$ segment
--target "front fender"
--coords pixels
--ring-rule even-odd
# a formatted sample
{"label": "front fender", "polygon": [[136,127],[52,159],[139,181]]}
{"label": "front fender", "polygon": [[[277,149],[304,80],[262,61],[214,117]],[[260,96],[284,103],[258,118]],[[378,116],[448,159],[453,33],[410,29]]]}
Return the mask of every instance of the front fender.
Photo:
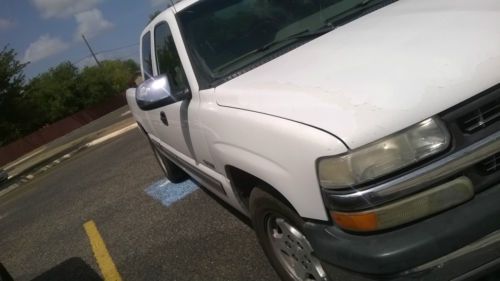
{"label": "front fender", "polygon": [[302,217],[320,220],[328,220],[321,194],[316,171],[316,160],[321,157],[344,153],[348,150],[345,145],[333,135],[307,125],[273,116],[232,108],[220,107],[216,110],[212,109],[205,119],[207,131],[207,139],[217,170],[224,171],[226,165],[234,166],[264,181],[272,186],[288,200]]}

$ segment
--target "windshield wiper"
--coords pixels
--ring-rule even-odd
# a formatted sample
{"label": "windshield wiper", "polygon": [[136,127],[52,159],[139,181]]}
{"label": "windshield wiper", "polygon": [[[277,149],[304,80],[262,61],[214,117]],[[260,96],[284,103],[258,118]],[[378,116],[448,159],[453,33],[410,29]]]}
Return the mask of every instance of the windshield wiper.
{"label": "windshield wiper", "polygon": [[355,14],[359,14],[359,13],[367,10],[372,8],[372,7],[376,5],[369,5],[370,3],[375,2],[388,2],[386,1],[394,2],[398,0],[363,0],[349,9],[342,12],[331,17],[326,19],[325,22],[331,24],[336,21],[341,20],[351,15]]}
{"label": "windshield wiper", "polygon": [[[355,11],[359,12],[372,7],[372,5],[368,5],[372,2],[381,2],[385,0],[365,0],[360,2],[354,6],[350,9],[346,11],[331,17],[324,21],[325,25],[319,29],[313,30],[304,30],[281,39],[271,42],[267,44],[244,55],[244,56],[249,55],[260,52],[265,51],[274,46],[287,41],[294,40],[305,39],[322,35],[335,29],[340,25],[333,24],[331,21],[348,13],[355,12]],[[393,0],[391,1],[397,1]]]}
{"label": "windshield wiper", "polygon": [[312,31],[308,30],[304,30],[300,32],[294,34],[283,38],[278,40],[273,41],[251,52],[260,52],[265,51],[276,45],[289,41],[297,41],[303,39],[307,39],[312,37],[316,37],[324,34],[334,29],[334,27],[329,25],[326,26],[321,28],[317,30]]}
{"label": "windshield wiper", "polygon": [[322,27],[318,29],[312,31],[307,29],[293,34],[278,40],[272,41],[239,57],[235,60],[231,61],[220,67],[216,70],[220,71],[235,63],[235,62],[243,60],[258,53],[264,52],[268,50],[274,46],[290,41],[295,42],[304,40],[313,37],[317,37],[333,30],[337,27],[328,23]]}

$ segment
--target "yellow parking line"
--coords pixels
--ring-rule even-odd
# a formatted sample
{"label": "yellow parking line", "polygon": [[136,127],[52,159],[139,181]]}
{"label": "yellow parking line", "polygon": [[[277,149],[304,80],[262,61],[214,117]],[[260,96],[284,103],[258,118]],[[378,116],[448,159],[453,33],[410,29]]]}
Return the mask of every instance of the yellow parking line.
{"label": "yellow parking line", "polygon": [[101,236],[93,220],[87,222],[83,225],[89,239],[93,252],[105,281],[121,281],[122,279],[111,257]]}

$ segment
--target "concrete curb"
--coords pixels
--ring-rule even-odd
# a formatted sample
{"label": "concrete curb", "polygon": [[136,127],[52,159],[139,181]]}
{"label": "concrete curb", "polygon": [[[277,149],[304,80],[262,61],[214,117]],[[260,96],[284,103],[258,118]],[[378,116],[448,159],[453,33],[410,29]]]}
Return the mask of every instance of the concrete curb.
{"label": "concrete curb", "polygon": [[79,145],[75,148],[71,148],[58,154],[51,157],[46,160],[36,164],[21,175],[15,176],[14,178],[10,178],[8,181],[13,182],[4,189],[0,190],[0,197],[18,188],[23,184],[28,182],[32,180],[39,175],[44,173],[63,162],[71,158],[86,149],[96,145],[101,144],[109,140],[119,136],[133,129],[138,127],[137,123],[133,123],[123,128],[118,129],[103,136],[86,143],[82,145]]}

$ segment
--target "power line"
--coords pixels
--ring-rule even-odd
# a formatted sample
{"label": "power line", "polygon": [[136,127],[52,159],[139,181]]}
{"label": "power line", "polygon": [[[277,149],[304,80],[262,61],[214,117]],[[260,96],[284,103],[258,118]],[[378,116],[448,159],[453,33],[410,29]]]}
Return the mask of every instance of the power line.
{"label": "power line", "polygon": [[135,43],[133,44],[121,47],[119,47],[111,49],[100,51],[96,53],[98,54],[105,53],[119,50],[124,49],[130,48],[136,46],[140,45],[138,44],[140,43]]}
{"label": "power line", "polygon": [[[105,58],[98,55],[98,59],[101,60],[124,60],[131,59],[135,61],[138,61],[138,56],[137,52],[133,51],[133,52],[128,51],[122,52],[124,51],[120,51],[106,56]],[[73,64],[80,67],[86,66],[88,66],[92,65],[93,60],[91,56],[84,59],[80,60],[81,61]],[[91,62],[87,60],[92,60],[92,62]]]}
{"label": "power line", "polygon": [[[99,55],[99,54],[111,52],[116,51],[133,47],[139,45],[139,43],[133,43],[135,44],[131,44],[114,48],[100,51],[95,52],[95,55]],[[92,57],[92,55],[88,55],[83,57],[82,57],[77,60],[75,60],[74,64],[78,64],[80,63],[84,60],[88,58]]]}

